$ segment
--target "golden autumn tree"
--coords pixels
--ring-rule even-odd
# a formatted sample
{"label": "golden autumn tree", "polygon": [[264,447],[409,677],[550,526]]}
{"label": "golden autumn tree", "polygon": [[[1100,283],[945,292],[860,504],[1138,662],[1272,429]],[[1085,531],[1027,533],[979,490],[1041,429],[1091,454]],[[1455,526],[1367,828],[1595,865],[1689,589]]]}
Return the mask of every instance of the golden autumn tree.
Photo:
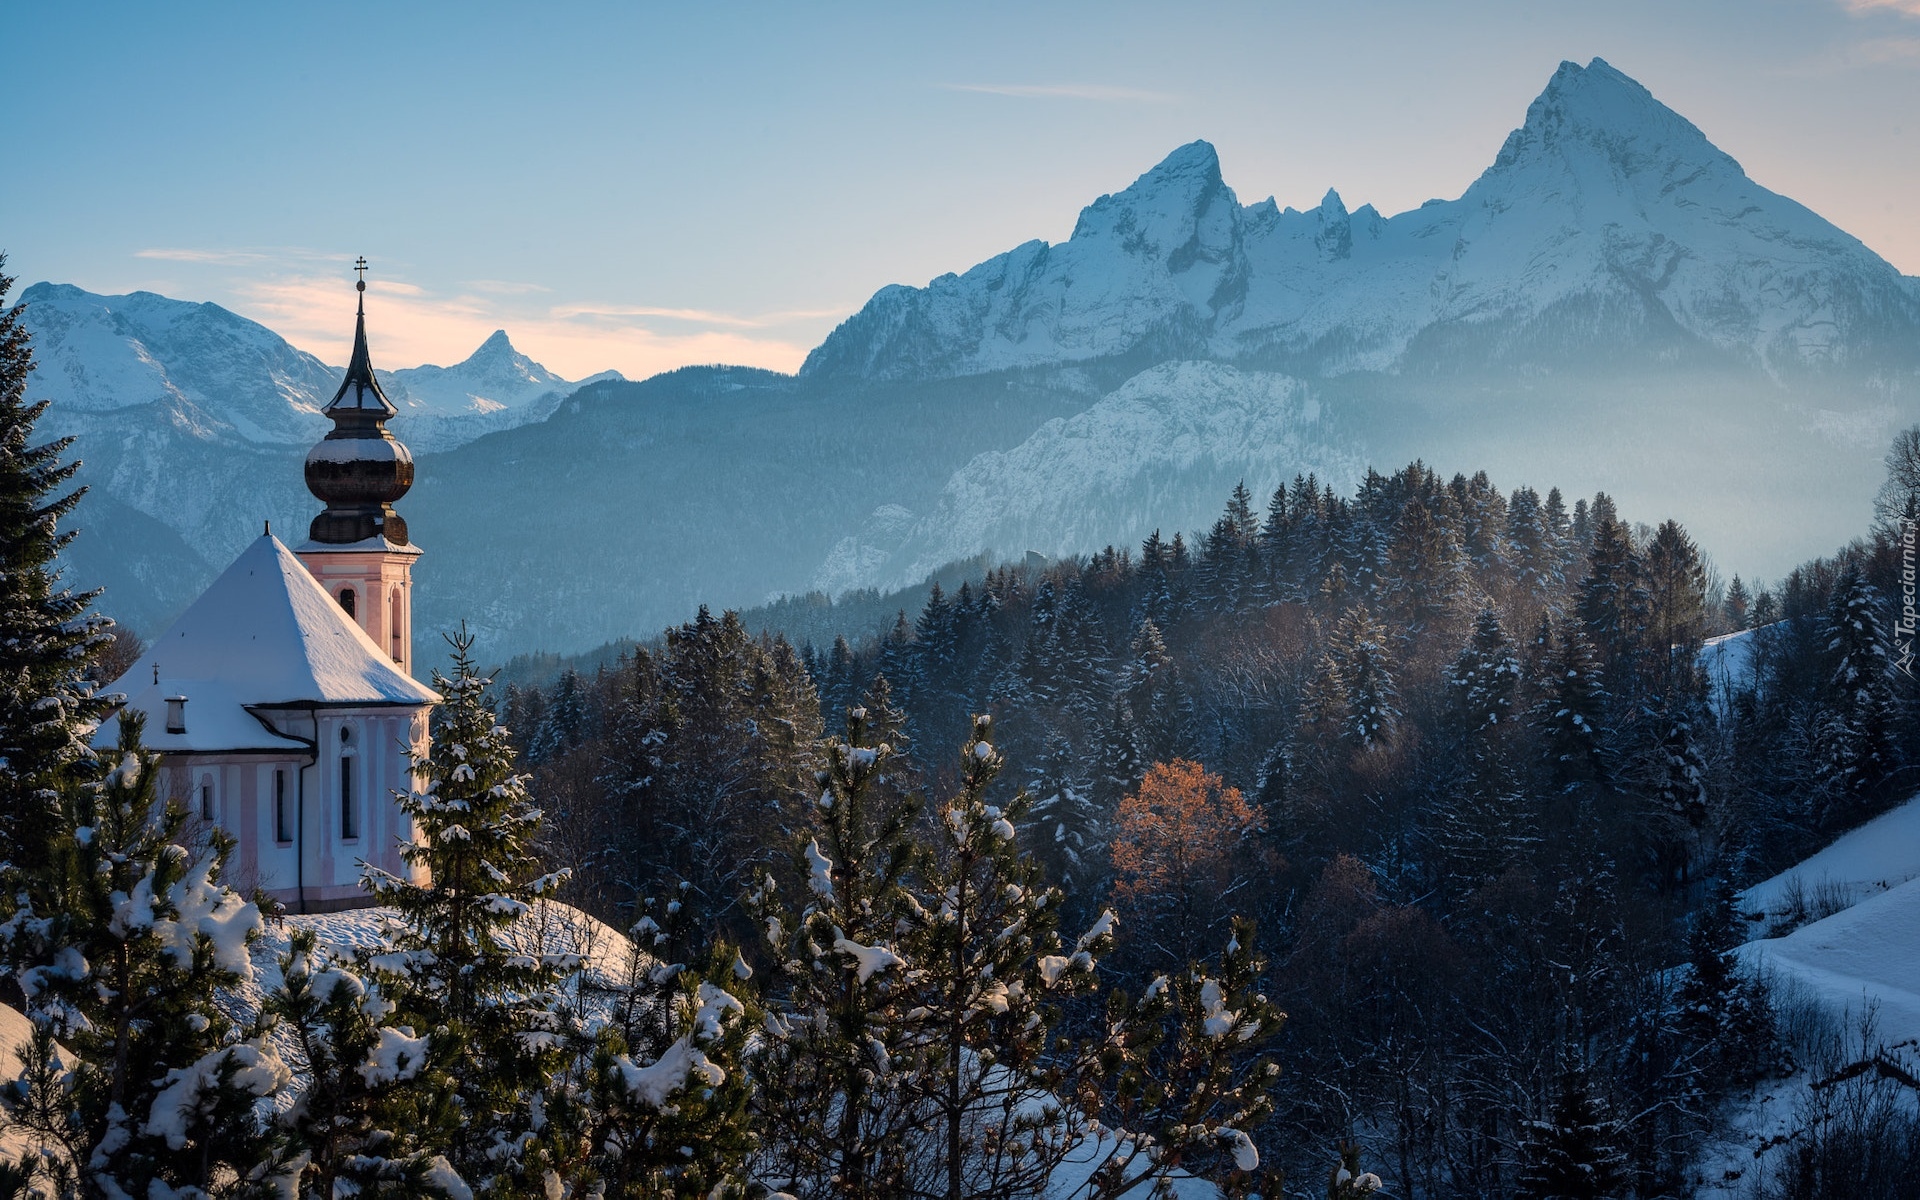
{"label": "golden autumn tree", "polygon": [[1241,793],[1197,762],[1176,760],[1149,766],[1137,791],[1123,798],[1117,810],[1113,843],[1114,899],[1132,929],[1161,956],[1184,962],[1230,916],[1235,894],[1249,882],[1255,862],[1252,835],[1262,829],[1262,818]]}

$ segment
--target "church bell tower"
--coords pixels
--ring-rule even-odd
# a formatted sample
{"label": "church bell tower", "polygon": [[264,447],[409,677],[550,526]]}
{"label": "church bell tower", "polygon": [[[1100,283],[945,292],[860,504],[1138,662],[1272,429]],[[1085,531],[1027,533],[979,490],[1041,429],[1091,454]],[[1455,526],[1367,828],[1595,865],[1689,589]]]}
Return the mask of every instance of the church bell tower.
{"label": "church bell tower", "polygon": [[384,426],[398,411],[383,393],[369,359],[364,307],[366,261],[357,261],[359,304],[352,357],[341,387],[324,411],[335,426],[307,455],[304,474],[309,491],[327,506],[311,523],[309,539],[295,551],[303,564],[404,675],[412,673],[411,568],[421,551],[410,543],[406,522],[391,506],[408,492],[415,474],[410,452]]}

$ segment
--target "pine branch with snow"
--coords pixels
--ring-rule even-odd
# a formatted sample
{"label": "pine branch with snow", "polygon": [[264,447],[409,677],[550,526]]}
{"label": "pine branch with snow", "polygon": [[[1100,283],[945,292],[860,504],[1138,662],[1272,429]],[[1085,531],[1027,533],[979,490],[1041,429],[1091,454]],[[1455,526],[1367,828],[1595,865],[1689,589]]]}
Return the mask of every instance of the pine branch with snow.
{"label": "pine branch with snow", "polygon": [[207,845],[187,845],[185,809],[158,794],[157,759],[140,745],[143,722],[136,713],[122,713],[117,767],[100,783],[71,784],[63,791],[48,862],[26,875],[0,928],[0,954],[21,985],[29,1016],[38,1030],[27,1074],[45,1079],[58,1058],[65,1103],[34,1103],[14,1114],[35,1140],[59,1148],[58,1158],[83,1193],[108,1197],[191,1194],[278,1196],[290,1170],[267,1122],[263,1103],[283,1093],[292,1078],[262,1026],[248,1027],[229,1020],[215,996],[252,975],[248,947],[261,928],[260,911],[223,882],[222,869],[231,842],[216,833]]}
{"label": "pine branch with snow", "polygon": [[[390,950],[365,956],[362,965],[396,1006],[396,1019],[428,1038],[428,1058],[448,1065],[447,1074],[422,1078],[422,1088],[439,1078],[450,1094],[427,1103],[453,1103],[461,1116],[444,1143],[453,1170],[477,1195],[506,1194],[531,1187],[575,1161],[580,1118],[575,1103],[581,1037],[563,997],[567,980],[579,970],[578,956],[522,946],[509,933],[540,899],[551,897],[567,882],[569,871],[545,869],[534,850],[542,817],[516,767],[512,743],[488,699],[491,679],[480,675],[471,656],[472,638],[464,632],[450,636],[454,675],[433,674],[433,686],[443,695],[430,748],[412,764],[420,787],[395,799],[417,835],[400,852],[413,873],[407,878],[365,867],[363,881],[376,897],[398,912]],[[483,1070],[457,1069],[459,1063],[485,1063]]]}

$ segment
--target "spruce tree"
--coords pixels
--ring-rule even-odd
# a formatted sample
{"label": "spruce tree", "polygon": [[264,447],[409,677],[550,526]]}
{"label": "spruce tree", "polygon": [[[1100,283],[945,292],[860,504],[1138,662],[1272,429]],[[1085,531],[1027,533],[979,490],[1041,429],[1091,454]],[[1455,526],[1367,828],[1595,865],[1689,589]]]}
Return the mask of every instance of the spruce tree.
{"label": "spruce tree", "polygon": [[805,890],[797,909],[783,900],[770,873],[748,899],[763,931],[769,963],[767,1037],[754,1062],[756,1118],[769,1139],[765,1176],[771,1184],[803,1200],[829,1196],[860,1200],[901,1195],[910,1165],[901,1152],[926,1116],[907,1065],[924,1040],[922,1012],[898,943],[919,915],[905,879],[922,852],[912,836],[919,804],[897,790],[895,752],[863,705],[848,710],[844,734],[825,747],[813,822],[795,856]]}
{"label": "spruce tree", "polygon": [[1700,644],[1705,632],[1707,579],[1697,546],[1677,522],[1668,519],[1659,526],[1644,552],[1642,574],[1646,596],[1646,633],[1655,687],[1670,700],[1692,695],[1700,689],[1698,662]]}
{"label": "spruce tree", "polygon": [[1021,793],[1004,807],[987,802],[987,791],[1002,768],[989,717],[979,716],[962,754],[960,790],[935,814],[942,833],[915,888],[926,900],[903,945],[926,1016],[912,1061],[912,1079],[935,1136],[926,1156],[936,1168],[918,1191],[957,1200],[973,1196],[1038,1194],[1083,1133],[1078,1121],[1047,1100],[1067,1077],[1051,1059],[1059,1003],[1092,988],[1097,957],[1111,947],[1113,921],[1109,913],[1068,950],[1057,927],[1064,894],[1044,882],[1033,859],[1018,854],[1016,829],[1029,800]]}
{"label": "spruce tree", "polygon": [[1748,629],[1753,598],[1737,573],[1728,585],[1722,605],[1723,618],[1728,628],[1736,632]]}
{"label": "spruce tree", "polygon": [[1643,565],[1627,525],[1617,517],[1611,500],[1603,494],[1597,496],[1592,514],[1592,540],[1587,573],[1579,585],[1578,610],[1587,637],[1600,657],[1608,689],[1613,695],[1629,699],[1638,694],[1640,670],[1639,653],[1643,633],[1647,630],[1649,601],[1643,581]]}
{"label": "spruce tree", "polygon": [[49,859],[24,880],[0,929],[0,952],[25,993],[27,1014],[40,1032],[27,1058],[28,1093],[11,1117],[32,1139],[61,1151],[28,1166],[57,1194],[114,1197],[191,1194],[265,1198],[280,1195],[287,1169],[257,1102],[283,1093],[292,1078],[262,1027],[242,1027],[227,1016],[215,997],[252,977],[249,945],[262,926],[258,908],[226,886],[221,875],[229,843],[218,836],[206,845],[185,845],[186,810],[160,796],[158,760],[141,746],[141,715],[122,710],[116,766],[101,783],[66,783],[50,820]]}
{"label": "spruce tree", "polygon": [[757,1144],[748,1114],[752,1084],[744,1064],[755,1011],[751,969],[736,949],[724,941],[700,944],[687,900],[690,888],[682,883],[671,899],[647,898],[633,928],[626,980],[613,996],[614,1016],[598,1031],[586,1093],[589,1124],[585,1141],[593,1149],[590,1175],[582,1174],[574,1193],[640,1200],[661,1196],[703,1196],[721,1200],[747,1195],[748,1164]]}
{"label": "spruce tree", "polygon": [[1559,585],[1557,552],[1538,493],[1530,487],[1519,487],[1512,493],[1508,506],[1506,537],[1510,569],[1523,594],[1536,603],[1544,603]]}
{"label": "spruce tree", "polygon": [[1518,1194],[1526,1200],[1616,1200],[1627,1190],[1628,1178],[1622,1144],[1625,1135],[1620,1123],[1611,1116],[1605,1104],[1591,1093],[1585,1071],[1577,1068],[1564,1072],[1550,1118],[1531,1123],[1520,1172]]}
{"label": "spruce tree", "polygon": [[1819,781],[1831,797],[1853,797],[1879,784],[1898,764],[1894,734],[1897,711],[1880,598],[1856,567],[1849,566],[1835,585],[1825,618],[1828,657],[1832,665],[1824,699],[1825,719],[1820,732],[1821,760],[1817,767]]}
{"label": "spruce tree", "polygon": [[1710,891],[1706,901],[1694,914],[1687,943],[1690,971],[1680,993],[1680,1031],[1699,1049],[1696,1072],[1702,1086],[1715,1089],[1756,1079],[1773,1067],[1774,1019],[1766,985],[1742,971],[1735,949],[1745,940],[1732,886],[1723,878]]}
{"label": "spruce tree", "polygon": [[[396,1021],[410,1025],[427,1039],[427,1057],[461,1117],[444,1148],[453,1168],[478,1195],[524,1191],[556,1167],[567,1098],[548,1086],[568,1060],[561,991],[578,964],[572,956],[526,947],[512,928],[565,883],[570,872],[545,870],[532,849],[542,818],[515,767],[514,748],[489,703],[490,678],[479,674],[471,654],[473,638],[464,631],[450,636],[454,675],[433,674],[433,687],[443,695],[430,748],[412,763],[422,788],[396,798],[418,835],[400,849],[412,873],[402,876],[365,868],[364,884],[397,914],[391,950],[363,963],[397,1007]],[[467,1060],[487,1063],[485,1071],[458,1068]]]}
{"label": "spruce tree", "polygon": [[80,463],[61,461],[73,441],[63,437],[35,446],[35,426],[47,409],[48,401],[29,402],[26,393],[34,362],[21,308],[4,303],[15,280],[4,273],[5,256],[0,253],[0,848],[0,859],[30,870],[46,863],[59,793],[92,758],[87,739],[93,723],[104,711],[84,676],[94,653],[106,642],[109,623],[89,611],[98,591],[75,592],[64,586],[55,560],[76,534],[59,528],[86,490],[68,486]]}
{"label": "spruce tree", "polygon": [[1477,616],[1473,635],[1450,668],[1447,678],[1462,731],[1471,737],[1509,724],[1514,719],[1514,700],[1520,673],[1519,662],[1494,610],[1486,607]]}
{"label": "spruce tree", "polygon": [[[1034,798],[1023,819],[1037,857],[1048,867],[1049,876],[1066,882],[1072,895],[1091,895],[1096,889],[1104,864],[1108,835],[1106,810],[1096,800],[1096,786],[1082,760],[1062,733],[1051,734],[1029,773],[1028,793]],[[1137,771],[1142,769],[1130,729],[1108,731],[1105,754],[1126,760],[1127,765],[1110,764],[1120,777],[1105,782],[1122,794],[1137,783]]]}
{"label": "spruce tree", "polygon": [[1529,716],[1550,774],[1561,783],[1604,775],[1604,732],[1607,695],[1591,644],[1577,621],[1560,622],[1550,653],[1541,660],[1540,677],[1532,681],[1537,698]]}
{"label": "spruce tree", "polygon": [[1462,752],[1457,783],[1449,789],[1446,803],[1438,815],[1436,833],[1443,871],[1458,893],[1470,892],[1501,874],[1533,838],[1509,748],[1516,725],[1514,702],[1521,669],[1494,611],[1484,608],[1476,619],[1475,632],[1447,673]]}
{"label": "spruce tree", "polygon": [[1390,740],[1400,719],[1399,702],[1385,630],[1362,607],[1356,606],[1344,615],[1335,634],[1335,663],[1344,704],[1341,726],[1342,737],[1354,749],[1369,750]]}
{"label": "spruce tree", "polygon": [[450,1073],[469,1064],[430,1057],[428,1037],[410,1025],[393,1023],[395,1008],[377,981],[321,944],[311,930],[295,930],[281,962],[282,984],[266,996],[264,1010],[290,1042],[306,1083],[294,1104],[279,1117],[291,1147],[299,1154],[298,1196],[321,1198],[349,1195],[377,1200],[430,1196],[459,1200],[471,1194],[438,1147],[452,1138],[461,1118]]}

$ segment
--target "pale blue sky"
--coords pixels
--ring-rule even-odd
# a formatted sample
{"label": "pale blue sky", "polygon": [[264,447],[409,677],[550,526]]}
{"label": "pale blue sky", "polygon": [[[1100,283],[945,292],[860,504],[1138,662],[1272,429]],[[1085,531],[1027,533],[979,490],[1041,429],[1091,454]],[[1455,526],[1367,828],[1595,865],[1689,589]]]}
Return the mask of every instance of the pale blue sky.
{"label": "pale blue sky", "polygon": [[786,369],[878,287],[962,269],[1029,238],[1064,239],[1083,203],[1124,186],[1181,142],[1210,139],[1241,199],[1311,206],[1328,187],[1389,213],[1461,191],[1489,161],[1562,59],[1606,58],[1697,124],[1763,184],[1805,202],[1911,273],[1920,273],[1920,0],[1804,0],[1279,4],[393,4],[58,4],[0,0],[0,67],[10,118],[0,189],[0,244],[23,283],[49,278],[112,293],[141,287],[233,307],[337,364],[350,339],[350,259],[371,259],[377,359],[385,368],[459,359],[497,326],[536,357],[571,377],[609,366],[637,376],[691,361],[747,362]]}

